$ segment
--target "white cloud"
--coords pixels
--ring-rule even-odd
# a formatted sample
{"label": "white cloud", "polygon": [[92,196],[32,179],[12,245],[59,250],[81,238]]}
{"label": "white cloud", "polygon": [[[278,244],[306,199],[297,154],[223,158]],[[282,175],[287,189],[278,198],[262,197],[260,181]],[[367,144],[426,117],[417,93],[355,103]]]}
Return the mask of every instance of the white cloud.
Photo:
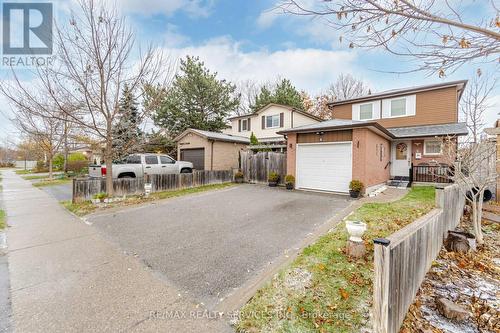
{"label": "white cloud", "polygon": [[173,57],[178,58],[188,55],[199,56],[209,69],[218,72],[220,77],[236,82],[249,79],[259,82],[273,81],[279,76],[288,78],[295,84],[298,89],[303,89],[315,93],[325,89],[337,76],[341,72],[351,72],[355,70],[353,64],[356,57],[356,52],[335,51],[307,48],[298,48],[276,51],[263,50],[246,52],[242,49],[241,44],[226,37],[222,37],[207,41],[201,45],[178,48],[168,48],[167,52]]}
{"label": "white cloud", "polygon": [[273,10],[266,10],[262,12],[261,12],[257,19],[257,26],[262,29],[266,29],[273,25],[273,24],[280,14],[277,11]]}
{"label": "white cloud", "polygon": [[214,0],[161,0],[163,1],[155,0],[120,0],[120,6],[126,11],[136,13],[148,16],[158,14],[171,15],[178,11],[183,11],[194,17],[205,17],[209,16],[213,7]]}

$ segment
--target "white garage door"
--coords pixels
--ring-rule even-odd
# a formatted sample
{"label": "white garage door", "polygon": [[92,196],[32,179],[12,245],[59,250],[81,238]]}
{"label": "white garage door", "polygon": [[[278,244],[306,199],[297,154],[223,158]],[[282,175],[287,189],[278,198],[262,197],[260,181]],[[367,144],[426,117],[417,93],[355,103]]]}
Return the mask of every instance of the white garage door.
{"label": "white garage door", "polygon": [[341,143],[300,144],[297,145],[296,164],[296,181],[297,188],[341,192],[349,192],[349,183],[352,178],[352,142],[343,142]]}

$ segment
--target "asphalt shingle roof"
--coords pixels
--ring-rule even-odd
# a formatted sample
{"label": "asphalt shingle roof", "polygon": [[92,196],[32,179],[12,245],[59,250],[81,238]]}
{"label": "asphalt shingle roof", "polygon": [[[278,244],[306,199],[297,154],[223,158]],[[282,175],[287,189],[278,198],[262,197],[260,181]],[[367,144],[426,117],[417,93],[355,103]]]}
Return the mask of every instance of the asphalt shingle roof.
{"label": "asphalt shingle roof", "polygon": [[467,135],[468,131],[467,127],[465,123],[453,123],[449,124],[429,125],[421,126],[407,127],[391,128],[387,128],[388,131],[396,137],[400,138],[419,137],[431,136],[446,135]]}
{"label": "asphalt shingle roof", "polygon": [[248,144],[250,142],[249,138],[244,137],[240,136],[234,136],[229,134],[207,131],[195,129],[191,129],[191,130],[200,134],[200,135],[204,136],[209,139],[221,141],[228,141],[233,142],[244,143]]}

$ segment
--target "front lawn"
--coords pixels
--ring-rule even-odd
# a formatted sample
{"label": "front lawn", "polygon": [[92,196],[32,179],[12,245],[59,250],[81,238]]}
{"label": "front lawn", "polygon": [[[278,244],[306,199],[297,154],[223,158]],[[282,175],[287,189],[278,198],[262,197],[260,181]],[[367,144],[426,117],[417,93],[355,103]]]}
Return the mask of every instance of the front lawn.
{"label": "front lawn", "polygon": [[6,226],[6,215],[4,211],[2,210],[0,210],[0,230],[3,230]]}
{"label": "front lawn", "polygon": [[430,211],[435,205],[435,190],[431,187],[414,187],[403,199],[390,203],[374,203],[364,204],[349,219],[361,219],[369,225],[364,237],[367,248],[366,258],[355,261],[351,259],[343,252],[348,238],[344,223],[340,223],[330,232],[322,237],[314,244],[304,249],[291,265],[280,272],[265,286],[241,309],[240,318],[236,326],[238,332],[352,332],[368,325],[372,294],[373,264],[373,238],[385,237]]}
{"label": "front lawn", "polygon": [[43,187],[61,185],[66,184],[71,182],[72,180],[71,178],[67,178],[59,179],[54,178],[53,180],[46,179],[38,182],[33,183],[32,185],[36,187]]}
{"label": "front lawn", "polygon": [[70,201],[65,201],[61,202],[66,209],[78,216],[83,216],[91,213],[99,209],[105,209],[114,207],[134,205],[156,200],[161,200],[185,195],[208,191],[212,190],[223,189],[235,185],[234,183],[225,183],[221,184],[214,184],[191,188],[151,193],[149,197],[137,196],[133,196],[127,197],[124,201],[120,201],[107,204],[103,204],[103,206],[93,204],[89,201],[78,203],[73,203]]}

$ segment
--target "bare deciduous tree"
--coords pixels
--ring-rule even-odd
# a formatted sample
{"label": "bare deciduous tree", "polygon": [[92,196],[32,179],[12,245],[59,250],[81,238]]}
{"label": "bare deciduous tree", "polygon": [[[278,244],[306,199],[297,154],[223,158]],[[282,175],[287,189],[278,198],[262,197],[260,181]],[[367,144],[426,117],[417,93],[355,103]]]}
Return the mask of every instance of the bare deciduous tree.
{"label": "bare deciduous tree", "polygon": [[[43,103],[39,102],[40,92],[58,107],[52,116],[61,119],[67,119],[97,138],[105,145],[104,156],[107,170],[106,179],[107,194],[112,194],[113,127],[119,114],[119,99],[121,90],[125,84],[141,99],[144,86],[157,83],[165,86],[171,67],[161,52],[150,45],[143,53],[140,49],[135,49],[134,35],[128,27],[124,18],[118,15],[116,10],[94,0],[81,0],[79,11],[72,13],[69,24],[58,25],[55,30],[55,66],[47,68],[38,68],[35,74],[36,80],[28,85],[20,81],[14,71],[15,84],[8,87],[1,86],[1,91],[11,100],[20,95],[37,105],[43,110]],[[142,110],[143,117],[148,110]]]}
{"label": "bare deciduous tree", "polygon": [[350,74],[341,73],[333,84],[331,84],[328,90],[328,94],[332,101],[338,101],[345,100],[369,94],[370,92],[369,88],[363,81],[356,78]]}
{"label": "bare deciduous tree", "polygon": [[23,107],[19,107],[19,103],[16,112],[15,124],[19,129],[19,130],[26,134],[30,140],[46,154],[49,170],[49,174],[48,179],[53,180],[53,161],[54,157],[59,150],[64,141],[64,125],[62,120],[46,115],[41,115],[29,108]]}
{"label": "bare deciduous tree", "polygon": [[457,142],[456,138],[446,138],[444,147],[449,147],[443,150],[449,164],[454,166],[450,171],[450,178],[460,187],[461,191],[466,198],[467,203],[472,207],[472,221],[474,234],[478,244],[483,244],[483,237],[481,228],[482,214],[482,208],[485,190],[494,185],[498,176],[496,170],[496,143],[487,139],[480,142],[468,142],[460,143],[457,150],[455,144],[448,144]]}
{"label": "bare deciduous tree", "polygon": [[234,115],[241,116],[239,115],[249,114],[251,105],[255,102],[256,97],[259,93],[262,85],[254,81],[250,80],[245,80],[236,84],[236,93],[240,100],[240,104],[236,111],[235,109]]}
{"label": "bare deciduous tree", "polygon": [[471,140],[473,143],[477,143],[483,128],[486,124],[484,119],[485,113],[490,106],[488,100],[492,91],[495,89],[497,82],[496,78],[485,75],[481,75],[481,71],[469,81],[467,88],[462,96],[460,108],[462,116],[470,132]]}
{"label": "bare deciduous tree", "polygon": [[470,20],[464,13],[463,3],[459,1],[437,0],[424,0],[420,1],[404,0],[338,0],[322,1],[282,0],[277,7],[287,13],[323,18],[329,26],[339,31],[340,42],[346,41],[350,48],[358,47],[369,48],[383,48],[395,55],[408,56],[420,62],[415,70],[425,70],[438,73],[443,77],[447,71],[452,72],[464,64],[476,59],[482,62],[498,63],[500,35],[500,16],[495,1],[484,1],[483,5],[490,8],[490,17],[482,17],[475,22],[469,22]]}

